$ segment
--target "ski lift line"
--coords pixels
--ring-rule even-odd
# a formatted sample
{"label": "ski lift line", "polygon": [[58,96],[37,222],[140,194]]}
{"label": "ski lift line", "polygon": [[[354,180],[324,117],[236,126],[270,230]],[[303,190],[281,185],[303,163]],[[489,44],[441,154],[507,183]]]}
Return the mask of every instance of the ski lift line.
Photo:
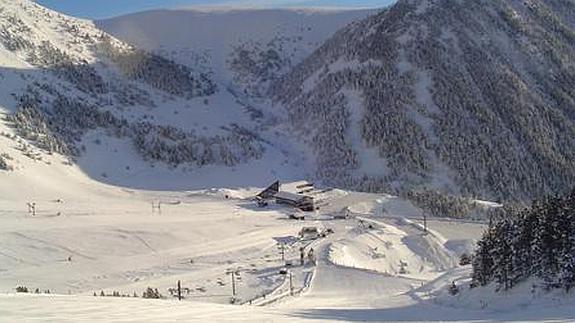
{"label": "ski lift line", "polygon": [[[274,301],[274,299],[279,296],[273,296],[277,294],[280,296],[284,294],[285,293],[280,293],[281,290],[285,288],[288,282],[286,275],[281,276],[283,277],[282,281],[278,286],[268,293],[264,293],[264,294],[251,300],[247,301],[248,304],[251,301],[251,304],[257,306],[264,306],[269,304]],[[242,303],[245,304],[246,302]]]}
{"label": "ski lift line", "polygon": [[312,187],[315,185],[312,183],[304,183],[306,184],[301,184],[296,186],[297,189],[301,189],[307,187]]}
{"label": "ski lift line", "polygon": [[[483,224],[485,225],[489,223],[489,220],[486,219],[482,220],[460,219],[456,218],[440,217],[428,216],[427,221],[451,222],[461,223],[474,224]],[[376,216],[372,214],[361,213],[357,213],[358,216],[372,217],[376,218],[397,219],[405,219],[419,221],[423,219],[422,215],[414,215],[398,216],[381,214]]]}
{"label": "ski lift line", "polygon": [[[266,297],[260,297],[255,299],[256,302],[261,300],[261,303],[253,304],[256,306],[264,306],[272,304],[288,297],[296,297],[301,295],[306,292],[310,289],[316,274],[317,266],[311,271],[305,272],[304,283],[303,287],[296,290],[290,290],[282,292],[275,297],[271,295],[273,294],[281,288],[286,286],[289,281],[286,276],[289,276],[287,275],[284,276],[284,282],[282,282],[282,286],[278,286],[275,290],[267,294],[266,293]],[[254,302],[252,299],[252,305]],[[270,297],[267,296],[270,295]]]}
{"label": "ski lift line", "polygon": [[[389,225],[372,219],[368,219],[363,217],[357,217],[358,220],[371,223],[380,226],[387,226]],[[429,230],[429,228],[427,228],[426,233],[431,235],[432,236],[436,239],[440,239],[438,240],[444,239],[440,234],[432,230]],[[411,223],[406,223],[406,225],[413,226],[415,229],[424,231],[423,230],[422,228],[415,226],[419,223],[413,222]],[[401,220],[403,218],[399,217],[388,217],[391,219],[397,219]]]}

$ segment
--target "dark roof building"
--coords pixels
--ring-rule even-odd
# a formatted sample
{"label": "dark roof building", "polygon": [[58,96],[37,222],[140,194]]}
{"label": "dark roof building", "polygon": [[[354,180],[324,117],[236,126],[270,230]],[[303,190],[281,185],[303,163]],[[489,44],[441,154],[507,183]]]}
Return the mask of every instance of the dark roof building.
{"label": "dark roof building", "polygon": [[264,190],[263,191],[256,195],[256,197],[262,199],[266,199],[273,198],[279,191],[280,185],[279,181],[276,181]]}
{"label": "dark roof building", "polygon": [[313,197],[287,192],[281,191],[275,194],[276,203],[290,205],[294,207],[298,208],[304,211],[314,211],[314,202]]}

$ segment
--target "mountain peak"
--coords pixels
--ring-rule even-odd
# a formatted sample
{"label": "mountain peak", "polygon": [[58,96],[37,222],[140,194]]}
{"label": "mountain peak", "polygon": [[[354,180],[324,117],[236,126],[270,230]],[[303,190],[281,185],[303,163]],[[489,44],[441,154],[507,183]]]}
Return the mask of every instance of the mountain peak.
{"label": "mountain peak", "polygon": [[390,9],[351,26],[338,33],[274,87],[276,99],[285,104],[296,131],[310,140],[319,160],[318,172],[338,185],[380,190],[391,189],[403,190],[430,186],[450,191],[483,196],[487,198],[526,199],[547,193],[567,190],[575,178],[575,124],[573,120],[575,97],[570,85],[575,83],[575,73],[571,59],[575,53],[574,4],[553,0],[543,3],[512,1],[401,0]]}
{"label": "mountain peak", "polygon": [[407,5],[415,8],[415,12],[418,14],[422,14],[423,13],[429,8],[441,0],[399,0],[398,2],[404,5]]}

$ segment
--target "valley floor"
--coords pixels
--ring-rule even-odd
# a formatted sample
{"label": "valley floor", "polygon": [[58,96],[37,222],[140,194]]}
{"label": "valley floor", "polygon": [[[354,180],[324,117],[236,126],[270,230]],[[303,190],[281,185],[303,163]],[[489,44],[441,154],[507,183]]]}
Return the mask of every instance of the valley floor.
{"label": "valley floor", "polygon": [[[214,189],[202,191],[160,192],[131,190],[102,185],[78,175],[64,185],[45,190],[38,181],[32,193],[22,189],[0,203],[0,322],[80,322],[103,321],[128,322],[153,321],[398,321],[572,321],[575,317],[575,309],[568,304],[572,298],[561,296],[543,296],[539,299],[513,295],[494,296],[485,291],[469,292],[466,286],[470,268],[458,266],[458,256],[473,249],[473,243],[482,232],[484,224],[437,220],[429,221],[430,233],[423,233],[417,209],[407,202],[392,196],[339,191],[317,192],[322,208],[302,221],[288,220],[291,209],[272,204],[260,209],[249,198],[257,189]],[[334,233],[318,240],[300,240],[297,233],[304,225],[332,229]],[[141,295],[148,287],[156,288],[166,299],[157,300],[128,297],[98,296],[103,294]],[[347,206],[354,216],[344,220],[334,220],[331,216]],[[170,293],[180,280],[184,291],[184,300],[178,302]],[[458,296],[447,295],[446,287],[455,280],[462,291]],[[236,272],[235,282],[237,294],[232,305],[231,271]],[[36,202],[36,215],[29,214],[26,205],[28,200]],[[38,289],[39,293],[15,293],[16,286],[26,286],[32,292]],[[289,274],[281,273],[287,262],[291,262],[291,293]],[[300,247],[305,249],[304,266],[300,265]],[[279,244],[285,244],[285,261],[281,259]],[[22,178],[14,178],[14,187],[27,181]],[[307,257],[313,247],[313,258]]]}

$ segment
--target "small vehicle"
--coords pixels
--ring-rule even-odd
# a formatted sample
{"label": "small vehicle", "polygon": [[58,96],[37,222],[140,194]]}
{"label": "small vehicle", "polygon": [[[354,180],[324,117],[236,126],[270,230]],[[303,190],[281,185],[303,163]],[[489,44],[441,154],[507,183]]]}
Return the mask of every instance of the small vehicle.
{"label": "small vehicle", "polygon": [[258,199],[257,202],[257,206],[262,208],[268,206],[268,202],[267,201],[262,199]]}
{"label": "small vehicle", "polygon": [[291,213],[293,214],[289,214],[289,219],[297,220],[301,220],[301,221],[305,220],[305,215],[300,213]]}
{"label": "small vehicle", "polygon": [[338,220],[343,220],[351,218],[349,217],[351,216],[347,213],[337,213],[333,215],[333,219]]}
{"label": "small vehicle", "polygon": [[286,268],[281,268],[278,273],[282,275],[287,275],[288,272]]}
{"label": "small vehicle", "polygon": [[311,239],[311,240],[319,238],[323,235],[320,229],[316,227],[304,227],[300,230],[299,235],[301,239]]}
{"label": "small vehicle", "polygon": [[329,228],[326,229],[322,231],[320,236],[323,238],[327,237],[329,235],[334,233],[333,229]]}
{"label": "small vehicle", "polygon": [[344,208],[335,214],[333,214],[333,219],[339,220],[343,220],[348,219],[352,217],[352,213],[348,206]]}

